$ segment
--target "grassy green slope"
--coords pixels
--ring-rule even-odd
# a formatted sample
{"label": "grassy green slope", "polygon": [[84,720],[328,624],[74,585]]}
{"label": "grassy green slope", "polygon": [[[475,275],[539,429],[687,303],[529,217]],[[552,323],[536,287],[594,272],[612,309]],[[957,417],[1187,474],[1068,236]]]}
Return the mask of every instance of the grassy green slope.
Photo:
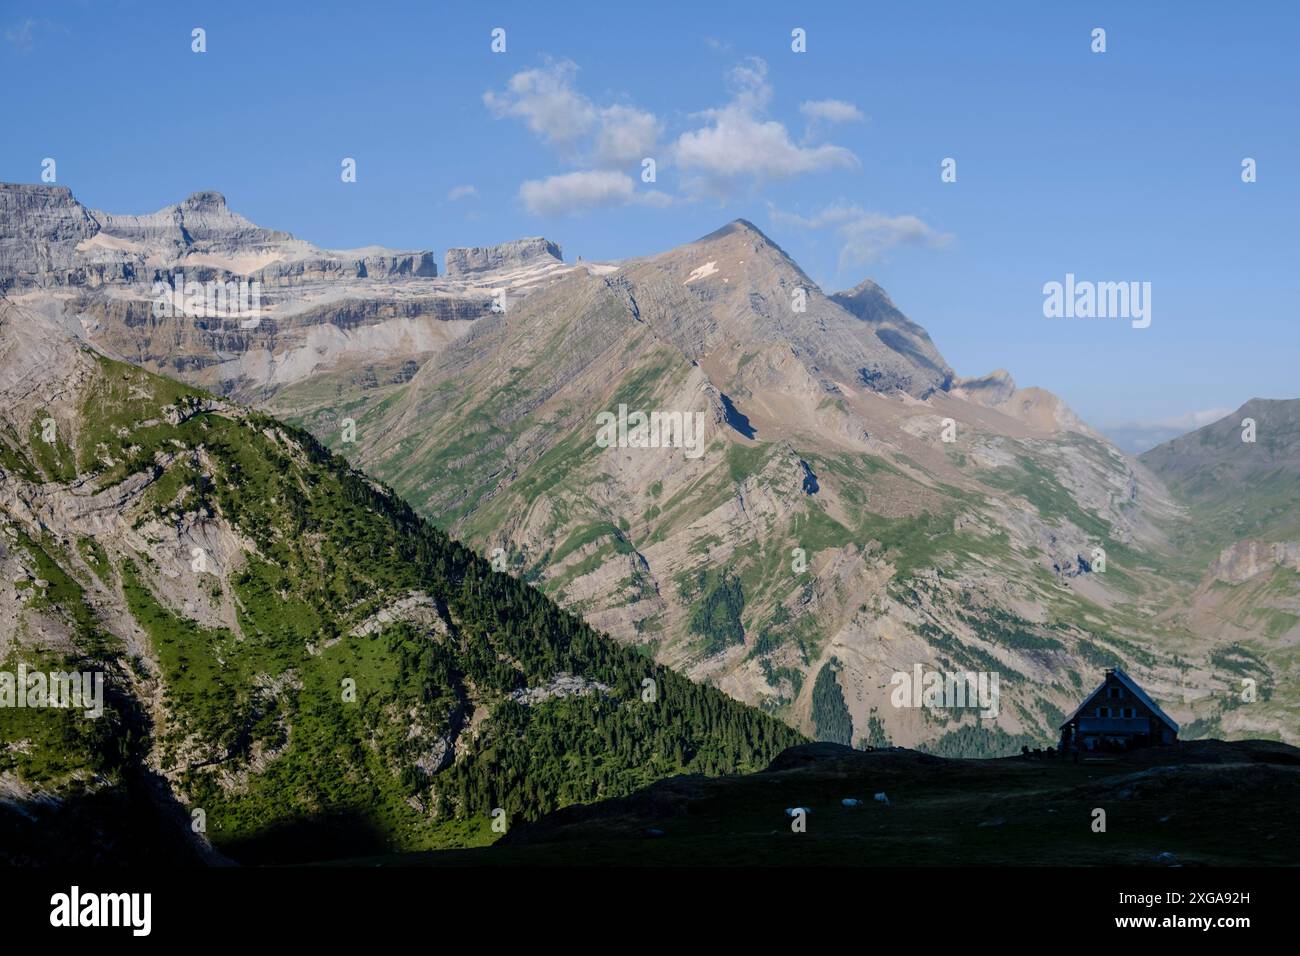
{"label": "grassy green slope", "polygon": [[[1191,508],[1193,520],[1180,544],[1208,552],[1244,538],[1257,537],[1272,541],[1294,540],[1300,536],[1300,399],[1284,400],[1253,399],[1232,415],[1145,452],[1140,460],[1159,475],[1179,499]],[[1247,419],[1254,421],[1254,441],[1242,440],[1250,435],[1241,423]]]}
{"label": "grassy green slope", "polygon": [[[154,728],[156,755],[188,803],[206,813],[209,836],[220,849],[247,860],[304,859],[372,849],[473,844],[492,840],[487,817],[498,806],[512,819],[530,819],[564,804],[622,794],[671,773],[753,770],[800,737],[787,727],[616,645],[530,587],[498,572],[310,437],[259,414],[198,409],[199,394],[105,360],[95,394],[87,397],[73,454],[84,477],[103,487],[145,470],[153,479],[131,516],[137,527],[178,519],[223,529],[247,542],[243,560],[203,580],[214,604],[229,599],[237,610],[237,627],[205,628],[168,601],[166,562],[115,544],[102,556],[130,613],[148,636],[162,679],[165,718]],[[397,621],[357,637],[352,632],[378,610],[414,592],[430,596],[447,623],[444,632]],[[524,706],[511,693],[545,685],[561,672],[577,675],[608,690]],[[455,760],[437,773],[427,755],[441,745],[455,750]],[[190,408],[184,421],[168,420],[165,406]],[[355,701],[344,697],[344,681],[356,681]]]}

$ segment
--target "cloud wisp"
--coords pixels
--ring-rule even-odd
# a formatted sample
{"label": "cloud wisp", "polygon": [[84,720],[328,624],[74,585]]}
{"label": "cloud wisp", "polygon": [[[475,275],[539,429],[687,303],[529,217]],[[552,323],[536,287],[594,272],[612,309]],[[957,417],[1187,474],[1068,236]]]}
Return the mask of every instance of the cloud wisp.
{"label": "cloud wisp", "polygon": [[864,114],[854,105],[846,101],[835,99],[823,99],[825,100],[806,101],[800,105],[800,112],[810,120],[832,123],[861,122],[866,119]]}
{"label": "cloud wisp", "polygon": [[829,230],[843,242],[839,258],[839,268],[865,265],[878,259],[890,249],[903,244],[923,245],[932,248],[943,248],[953,240],[953,236],[939,231],[916,216],[907,214],[893,216],[865,209],[855,204],[836,202],[809,216],[784,212],[769,204],[769,212],[774,222],[812,230]]}
{"label": "cloud wisp", "polygon": [[583,170],[523,182],[518,195],[527,209],[537,215],[578,214],[594,210],[639,204],[653,206],[665,206],[673,201],[665,194],[655,190],[639,190],[631,176],[614,170]]}

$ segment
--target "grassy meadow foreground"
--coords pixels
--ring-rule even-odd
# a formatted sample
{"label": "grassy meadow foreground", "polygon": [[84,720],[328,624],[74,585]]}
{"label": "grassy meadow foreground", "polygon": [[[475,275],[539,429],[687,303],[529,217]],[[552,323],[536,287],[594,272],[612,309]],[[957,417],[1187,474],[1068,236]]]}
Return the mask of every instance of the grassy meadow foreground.
{"label": "grassy meadow foreground", "polygon": [[[372,865],[793,865],[932,866],[963,865],[1288,866],[1300,862],[1300,749],[1269,741],[1199,741],[1077,763],[1055,758],[947,759],[899,749],[864,752],[822,742],[789,748],[763,773],[725,777],[681,776],[662,781],[623,799],[566,808],[514,829],[492,847],[352,861]],[[785,808],[808,807],[806,833],[793,833]],[[1094,809],[1106,811],[1106,832],[1093,832]],[[863,801],[858,807],[843,807],[845,797]],[[876,793],[885,793],[890,803],[876,802]]]}

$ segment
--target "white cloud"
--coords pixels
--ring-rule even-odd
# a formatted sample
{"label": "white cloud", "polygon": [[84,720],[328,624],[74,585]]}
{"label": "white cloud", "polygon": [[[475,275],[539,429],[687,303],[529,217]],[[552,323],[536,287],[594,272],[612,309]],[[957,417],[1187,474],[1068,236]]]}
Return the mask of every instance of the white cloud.
{"label": "white cloud", "polygon": [[730,191],[744,180],[770,180],[838,168],[852,168],[858,165],[857,157],[847,149],[836,145],[801,146],[793,142],[786,126],[765,116],[773,91],[767,80],[767,65],[761,58],[751,57],[734,67],[728,78],[733,98],[726,105],[701,113],[710,125],[680,135],[672,150],[672,160],[685,171],[699,175],[697,184],[710,192],[723,193]]}
{"label": "white cloud", "polygon": [[[660,148],[664,125],[654,113],[623,103],[599,105],[577,88],[578,66],[569,60],[553,61],[511,75],[503,90],[483,93],[483,102],[494,118],[519,120],[576,172],[527,180],[518,192],[527,209],[541,215],[632,204],[665,205],[676,201],[666,194],[643,188],[629,177],[646,157],[655,158],[659,170],[676,167],[682,171],[685,195],[724,195],[750,184],[859,165],[855,154],[839,145],[794,143],[786,126],[767,115],[773,95],[764,60],[750,56],[727,73],[728,101],[719,107],[694,114],[694,125],[665,148]],[[807,101],[802,109],[811,124],[849,121],[863,117],[854,105],[840,100]]]}
{"label": "white cloud", "polygon": [[34,43],[34,34],[37,24],[35,20],[27,18],[19,25],[5,29],[4,34],[5,40],[13,46],[19,53],[28,53],[32,51]]}
{"label": "white cloud", "polygon": [[682,169],[698,171],[711,178],[726,180],[747,176],[763,179],[776,179],[835,168],[847,168],[857,164],[851,151],[837,146],[800,147],[791,141],[786,127],[777,121],[760,121],[738,109],[727,107],[714,113],[714,125],[697,131],[685,133],[679,138],[673,155],[676,162]]}
{"label": "white cloud", "polygon": [[447,201],[454,202],[462,199],[477,198],[478,194],[476,187],[470,184],[456,185],[447,194]]}
{"label": "white cloud", "polygon": [[856,106],[846,101],[834,99],[806,101],[800,106],[800,112],[810,120],[831,123],[855,122],[864,120],[864,115]]}
{"label": "white cloud", "polygon": [[600,168],[614,168],[636,162],[652,152],[661,131],[660,121],[652,113],[624,105],[599,106],[576,88],[577,65],[568,60],[549,63],[543,67],[513,74],[504,93],[489,91],[483,95],[484,103],[495,117],[519,119],[548,145],[557,149],[565,160],[575,165],[593,165]]}
{"label": "white cloud", "polygon": [[595,165],[607,167],[619,167],[638,163],[652,152],[661,132],[661,122],[651,113],[630,107],[614,105],[600,110],[600,125],[596,136],[592,157]]}
{"label": "white cloud", "polygon": [[574,214],[601,208],[625,206],[633,203],[655,206],[671,204],[671,198],[657,191],[639,192],[632,178],[624,173],[607,170],[586,170],[557,175],[540,180],[530,180],[523,183],[519,192],[520,198],[528,210],[537,215]]}
{"label": "white cloud", "polygon": [[735,104],[748,110],[755,111],[765,109],[771,99],[773,91],[766,78],[768,69],[767,62],[760,57],[752,56],[745,59],[732,68],[727,77],[727,82],[733,93]]}
{"label": "white cloud", "polygon": [[774,221],[815,230],[829,229],[843,241],[839,262],[841,268],[852,265],[864,265],[876,259],[889,249],[902,244],[922,244],[939,249],[952,241],[952,235],[939,232],[916,216],[906,214],[893,216],[866,210],[856,205],[837,201],[810,216],[782,212],[769,205],[770,213]]}
{"label": "white cloud", "polygon": [[625,174],[612,171],[580,171],[524,182],[520,188],[520,197],[529,211],[539,215],[578,212],[604,207],[625,205],[631,201],[635,189],[632,179]]}
{"label": "white cloud", "polygon": [[597,111],[589,99],[575,90],[573,83],[578,67],[570,61],[559,61],[540,68],[515,73],[509,80],[504,94],[488,91],[483,94],[484,103],[496,118],[514,118],[523,120],[529,129],[549,144],[563,150],[571,150],[592,129],[597,119]]}

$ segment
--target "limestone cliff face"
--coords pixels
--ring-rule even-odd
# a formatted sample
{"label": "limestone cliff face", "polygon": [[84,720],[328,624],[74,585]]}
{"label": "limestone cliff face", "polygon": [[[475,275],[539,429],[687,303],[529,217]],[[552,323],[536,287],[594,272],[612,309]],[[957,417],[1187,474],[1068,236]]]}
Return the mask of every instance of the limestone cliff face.
{"label": "limestone cliff face", "polygon": [[559,246],[541,237],[530,237],[488,247],[465,247],[448,249],[445,256],[445,271],[448,276],[457,276],[523,267],[549,261],[562,262],[563,256]]}
{"label": "limestone cliff face", "polygon": [[[123,216],[86,209],[66,187],[0,184],[0,290],[22,297],[23,304],[65,318],[71,327],[106,353],[238,399],[266,401],[285,388],[325,374],[375,386],[410,376],[409,363],[427,359],[464,334],[475,320],[490,314],[503,289],[516,302],[565,273],[558,247],[544,239],[529,239],[485,249],[453,250],[462,275],[441,280],[432,251],[402,251],[373,246],[350,250],[325,250],[282,231],[260,227],[230,209],[222,194],[205,190],[154,213]],[[174,302],[184,302],[186,282],[220,287],[241,282],[257,288],[256,310],[157,308],[160,287]]]}
{"label": "limestone cliff face", "polygon": [[[191,195],[181,202],[147,215],[119,215],[95,213],[102,235],[137,245],[149,251],[178,258],[193,249],[221,255],[288,251],[296,242],[290,234],[259,227],[229,209],[224,196],[214,191],[202,191]],[[297,248],[307,247],[303,242]]]}
{"label": "limestone cliff face", "polygon": [[62,285],[84,264],[78,253],[78,246],[98,233],[100,226],[93,216],[75,200],[67,187],[0,183],[0,278],[0,290],[41,284]]}
{"label": "limestone cliff face", "polygon": [[386,251],[364,254],[364,250],[351,254],[315,255],[289,260],[272,262],[253,274],[265,287],[291,287],[313,282],[365,279],[434,278],[439,274],[432,252],[398,252]]}

